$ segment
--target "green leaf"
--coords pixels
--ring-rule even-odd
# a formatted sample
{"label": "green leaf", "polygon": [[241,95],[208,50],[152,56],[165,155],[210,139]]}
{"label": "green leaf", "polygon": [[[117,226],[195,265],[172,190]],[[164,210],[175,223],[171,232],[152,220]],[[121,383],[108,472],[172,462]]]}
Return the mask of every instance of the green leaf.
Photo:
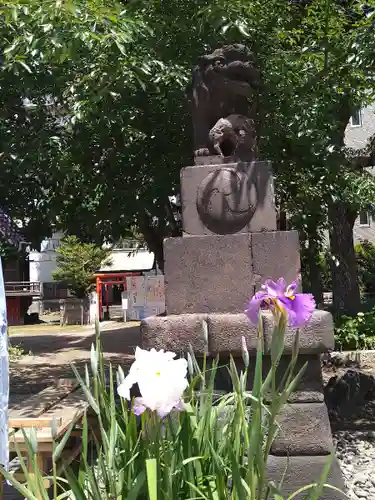
{"label": "green leaf", "polygon": [[27,65],[24,61],[18,60],[17,62],[25,69],[26,69],[27,72],[31,74],[32,72],[32,71],[29,65]]}
{"label": "green leaf", "polygon": [[77,419],[73,419],[72,423],[69,426],[67,430],[60,441],[57,445],[53,452],[52,459],[55,462],[57,462],[69,439],[72,431],[74,427],[76,420]]}
{"label": "green leaf", "polygon": [[157,500],[157,463],[156,459],[152,458],[154,459],[147,459],[146,462],[146,466],[147,480],[149,499],[152,500]]}

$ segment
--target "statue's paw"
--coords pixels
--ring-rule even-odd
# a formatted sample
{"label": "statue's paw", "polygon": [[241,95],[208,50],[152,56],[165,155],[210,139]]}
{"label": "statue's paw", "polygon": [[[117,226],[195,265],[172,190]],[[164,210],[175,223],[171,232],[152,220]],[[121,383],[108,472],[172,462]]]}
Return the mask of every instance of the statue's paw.
{"label": "statue's paw", "polygon": [[201,148],[194,151],[194,155],[195,157],[204,156],[210,156],[211,154],[208,148]]}

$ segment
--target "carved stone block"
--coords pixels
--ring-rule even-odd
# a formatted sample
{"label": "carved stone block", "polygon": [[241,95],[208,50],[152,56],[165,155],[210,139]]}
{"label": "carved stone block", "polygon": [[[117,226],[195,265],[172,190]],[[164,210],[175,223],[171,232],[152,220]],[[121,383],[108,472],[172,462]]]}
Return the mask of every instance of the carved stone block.
{"label": "carved stone block", "polygon": [[[169,238],[164,241],[166,314],[200,313],[219,312],[239,313],[243,312],[248,301],[254,293],[254,286],[258,287],[268,278],[278,279],[283,276],[289,283],[299,275],[300,267],[297,232],[291,231],[286,232],[251,233],[240,233],[233,235],[189,236],[178,238]],[[268,254],[263,256],[256,254],[259,250]]]}
{"label": "carved stone block", "polygon": [[[276,457],[271,455],[268,460],[267,466],[268,470],[268,480],[278,484],[283,480],[282,488],[283,498],[286,498],[300,488],[317,482],[320,478],[327,462],[328,456],[304,456]],[[346,490],[338,461],[334,460],[325,483],[334,486],[342,491]],[[341,500],[346,497],[341,493],[325,486],[319,500]],[[298,498],[309,498],[309,492],[307,490],[296,497]]]}
{"label": "carved stone block", "polygon": [[166,309],[167,314],[222,312],[243,312],[247,302],[254,292],[252,269],[252,261],[250,243],[251,236],[247,234],[238,234],[234,235],[212,236],[194,236],[166,239],[164,243],[165,267],[165,287]]}
{"label": "carved stone block", "polygon": [[203,353],[206,347],[205,345],[202,326],[202,321],[207,319],[207,315],[203,314],[184,314],[173,316],[157,316],[147,318],[141,322],[141,339],[142,347],[146,349],[152,349],[150,348],[169,350],[177,353],[186,352],[190,344],[194,351]]}
{"label": "carved stone block", "polygon": [[[187,314],[150,317],[142,321],[141,325],[142,343],[147,348],[157,348],[185,350],[190,343],[197,354],[202,353],[205,347],[202,335],[202,319],[206,320],[208,329],[208,351],[211,356],[219,355],[224,358],[230,354],[236,357],[241,357],[242,337],[245,338],[249,355],[255,358],[257,330],[256,326],[252,325],[244,313],[232,314],[198,313],[200,314]],[[332,347],[334,340],[333,325],[330,313],[316,310],[307,325],[300,329],[299,361],[295,370],[299,370],[307,360],[308,365],[300,383],[298,390],[306,393],[310,391],[319,392],[319,395],[306,395],[305,401],[321,401],[323,397],[321,391],[322,384],[319,355]],[[271,313],[263,312],[264,363],[265,369],[269,370],[269,352],[274,325]],[[283,374],[289,362],[296,330],[288,327],[285,338],[284,356],[279,366],[279,372]]]}
{"label": "carved stone block", "polygon": [[295,403],[284,406],[277,418],[280,429],[271,449],[271,453],[279,456],[302,455],[325,455],[331,453],[333,446],[329,419],[326,405],[324,403]]}
{"label": "carved stone block", "polygon": [[288,284],[293,281],[299,276],[300,272],[299,237],[297,231],[277,231],[273,232],[254,233],[251,238],[252,244],[253,271],[255,281],[254,283],[257,288],[264,283],[266,277],[276,279],[283,276]]}
{"label": "carved stone block", "polygon": [[272,231],[276,229],[276,213],[274,202],[272,171],[270,162],[238,162],[240,163],[218,164],[214,165],[210,164],[188,167],[181,170],[181,188],[182,220],[184,234],[189,235],[233,234],[241,232]]}

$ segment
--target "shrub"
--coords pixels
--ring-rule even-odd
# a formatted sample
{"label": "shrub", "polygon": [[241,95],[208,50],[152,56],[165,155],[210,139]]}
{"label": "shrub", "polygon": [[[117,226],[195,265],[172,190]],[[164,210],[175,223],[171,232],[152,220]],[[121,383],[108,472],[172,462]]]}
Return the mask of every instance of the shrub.
{"label": "shrub", "polygon": [[13,362],[16,361],[22,357],[25,353],[25,352],[23,348],[17,345],[11,345],[10,341],[8,344],[8,350],[9,362]]}
{"label": "shrub", "polygon": [[25,353],[24,349],[21,346],[13,344],[9,335],[9,329],[7,333],[8,345],[8,355],[9,361],[10,363],[16,361],[22,357]]}
{"label": "shrub", "polygon": [[342,316],[337,320],[335,327],[335,342],[337,347],[342,350],[375,349],[375,309],[370,310],[372,311],[366,313],[360,312],[354,317]]}
{"label": "shrub", "polygon": [[95,289],[94,274],[102,265],[111,263],[109,258],[110,250],[102,248],[94,244],[88,243],[83,243],[75,236],[67,236],[61,240],[61,246],[56,249],[57,255],[57,268],[53,273],[53,279],[58,281],[65,282],[70,291],[78,298],[86,298],[90,291]]}

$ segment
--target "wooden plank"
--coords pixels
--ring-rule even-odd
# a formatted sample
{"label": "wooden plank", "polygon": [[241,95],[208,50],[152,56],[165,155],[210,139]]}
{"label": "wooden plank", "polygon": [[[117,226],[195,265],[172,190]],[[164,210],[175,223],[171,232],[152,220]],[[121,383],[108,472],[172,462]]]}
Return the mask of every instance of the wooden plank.
{"label": "wooden plank", "polygon": [[33,418],[35,417],[26,417],[24,418],[18,418],[14,419],[14,418],[9,419],[9,428],[33,428],[52,427],[54,420],[56,427],[62,426],[62,418],[57,419],[53,417],[43,418],[39,417]]}
{"label": "wooden plank", "polygon": [[22,403],[14,407],[9,409],[9,419],[16,419],[38,417],[50,408],[68,395],[78,387],[78,383],[74,380],[68,379],[60,379],[55,383],[42,391],[28,398]]}
{"label": "wooden plank", "polygon": [[[82,391],[80,390],[76,390],[70,394],[40,416],[42,418],[50,418],[54,416],[62,419],[61,425],[57,427],[57,432],[55,438],[56,441],[65,433],[71,424],[76,422],[82,418],[89,405]],[[43,427],[45,428],[35,430],[38,443],[52,443],[52,428]],[[14,435],[10,437],[9,444],[11,452],[15,447],[15,443],[21,445],[24,441],[24,436],[22,431],[17,431]],[[19,450],[24,447],[19,446]]]}

